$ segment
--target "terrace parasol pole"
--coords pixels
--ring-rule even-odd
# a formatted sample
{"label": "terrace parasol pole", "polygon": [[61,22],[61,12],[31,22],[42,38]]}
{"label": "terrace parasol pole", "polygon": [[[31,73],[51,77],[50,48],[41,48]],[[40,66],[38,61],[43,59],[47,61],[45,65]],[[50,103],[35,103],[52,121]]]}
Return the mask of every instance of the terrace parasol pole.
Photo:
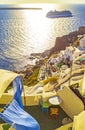
{"label": "terrace parasol pole", "polygon": [[24,102],[24,106],[26,106],[26,102],[25,91],[24,86],[23,88],[23,92]]}

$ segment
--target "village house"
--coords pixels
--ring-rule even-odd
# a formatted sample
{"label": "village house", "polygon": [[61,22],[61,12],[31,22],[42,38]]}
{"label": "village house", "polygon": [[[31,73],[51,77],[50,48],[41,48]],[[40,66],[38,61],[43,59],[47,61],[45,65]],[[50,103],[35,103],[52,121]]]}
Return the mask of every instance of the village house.
{"label": "village house", "polygon": [[80,50],[84,50],[85,52],[85,36],[84,34],[83,38],[80,39],[79,44],[79,48]]}

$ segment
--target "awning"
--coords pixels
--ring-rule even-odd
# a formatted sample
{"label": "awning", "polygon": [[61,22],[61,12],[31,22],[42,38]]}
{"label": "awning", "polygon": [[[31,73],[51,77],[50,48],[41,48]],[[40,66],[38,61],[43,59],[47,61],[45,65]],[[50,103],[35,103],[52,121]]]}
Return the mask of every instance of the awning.
{"label": "awning", "polygon": [[60,97],[56,96],[49,98],[49,102],[53,105],[57,105],[61,104],[62,101]]}
{"label": "awning", "polygon": [[84,57],[79,60],[81,61],[85,61],[85,58]]}
{"label": "awning", "polygon": [[0,98],[4,92],[9,85],[16,77],[20,76],[20,74],[15,73],[11,71],[0,69]]}

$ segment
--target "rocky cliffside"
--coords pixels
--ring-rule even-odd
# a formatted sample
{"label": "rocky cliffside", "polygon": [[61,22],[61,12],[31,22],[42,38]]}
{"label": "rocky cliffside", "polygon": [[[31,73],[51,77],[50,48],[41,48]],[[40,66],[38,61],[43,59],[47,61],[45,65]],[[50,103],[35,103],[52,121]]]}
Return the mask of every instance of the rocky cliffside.
{"label": "rocky cliffside", "polygon": [[69,46],[69,44],[75,44],[73,43],[77,40],[78,36],[78,35],[82,35],[85,34],[85,25],[84,27],[80,27],[78,31],[71,32],[70,34],[60,37],[57,37],[55,42],[55,46],[49,50],[47,50],[44,52],[42,54],[43,57],[47,56],[51,56],[50,55],[61,50],[63,50],[67,47],[65,46]]}

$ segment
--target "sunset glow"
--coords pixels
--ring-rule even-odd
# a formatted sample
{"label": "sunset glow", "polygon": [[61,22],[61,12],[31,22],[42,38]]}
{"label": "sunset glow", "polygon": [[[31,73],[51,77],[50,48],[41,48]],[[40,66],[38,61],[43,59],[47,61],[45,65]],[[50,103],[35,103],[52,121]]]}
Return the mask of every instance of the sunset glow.
{"label": "sunset glow", "polygon": [[70,0],[63,0],[65,1],[61,0],[49,0],[51,1],[47,0],[35,0],[37,1],[33,0],[0,0],[0,4],[22,4],[27,3],[25,4],[29,3],[27,4],[32,3],[55,3],[59,4],[70,3],[68,4],[73,3],[85,3],[85,0],[74,0],[68,1]]}

